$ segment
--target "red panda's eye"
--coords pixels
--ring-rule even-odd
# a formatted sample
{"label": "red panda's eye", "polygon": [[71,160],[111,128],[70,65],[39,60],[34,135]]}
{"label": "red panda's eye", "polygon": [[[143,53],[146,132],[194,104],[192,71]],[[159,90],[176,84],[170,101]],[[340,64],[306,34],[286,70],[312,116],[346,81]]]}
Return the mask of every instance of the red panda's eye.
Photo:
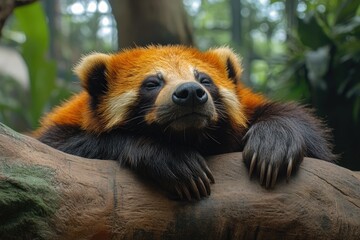
{"label": "red panda's eye", "polygon": [[208,78],[202,78],[200,81],[201,84],[211,84],[211,80]]}
{"label": "red panda's eye", "polygon": [[147,88],[155,88],[159,86],[160,84],[158,82],[150,81],[151,82],[147,82],[146,85]]}
{"label": "red panda's eye", "polygon": [[212,80],[211,79],[207,74],[203,73],[199,73],[198,76],[198,80],[201,84],[206,85],[210,85],[212,84]]}
{"label": "red panda's eye", "polygon": [[161,86],[161,80],[156,77],[149,77],[148,80],[147,78],[143,84],[144,87],[148,90],[153,90]]}

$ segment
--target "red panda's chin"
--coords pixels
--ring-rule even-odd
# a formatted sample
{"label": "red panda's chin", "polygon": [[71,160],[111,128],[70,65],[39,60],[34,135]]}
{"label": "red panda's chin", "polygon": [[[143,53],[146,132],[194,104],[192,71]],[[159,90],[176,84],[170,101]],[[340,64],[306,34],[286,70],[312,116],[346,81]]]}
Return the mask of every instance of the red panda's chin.
{"label": "red panda's chin", "polygon": [[189,129],[201,129],[206,127],[210,124],[211,120],[210,120],[209,116],[208,116],[204,114],[194,112],[192,113],[186,114],[177,118],[170,123],[169,126],[172,130],[177,131],[183,131]]}

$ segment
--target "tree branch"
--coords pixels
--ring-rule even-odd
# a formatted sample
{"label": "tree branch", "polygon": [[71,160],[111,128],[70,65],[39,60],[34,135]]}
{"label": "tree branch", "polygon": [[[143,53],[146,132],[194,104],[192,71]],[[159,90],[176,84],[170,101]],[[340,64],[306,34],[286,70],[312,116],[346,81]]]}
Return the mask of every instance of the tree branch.
{"label": "tree branch", "polygon": [[323,161],[305,159],[298,173],[287,183],[281,180],[273,190],[266,190],[254,179],[249,180],[247,170],[242,162],[241,152],[209,157],[209,166],[212,170],[216,180],[210,197],[197,202],[182,202],[169,200],[164,193],[155,186],[126,169],[120,168],[116,161],[91,160],[65,154],[49,147],[29,137],[19,134],[0,124],[0,239],[184,239],[357,239],[360,235],[360,174]]}

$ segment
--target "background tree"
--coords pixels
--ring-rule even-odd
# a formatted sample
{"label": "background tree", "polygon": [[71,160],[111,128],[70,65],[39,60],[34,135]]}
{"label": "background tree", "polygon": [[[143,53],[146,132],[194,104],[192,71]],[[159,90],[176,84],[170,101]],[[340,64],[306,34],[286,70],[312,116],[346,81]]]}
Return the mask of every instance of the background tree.
{"label": "background tree", "polygon": [[187,16],[183,6],[182,0],[174,0],[170,1],[166,0],[151,0],[153,1],[143,0],[134,1],[132,0],[121,0],[123,1],[112,0],[110,3],[112,7],[112,12],[117,22],[119,49],[137,46],[145,46],[151,44],[177,44],[192,45],[193,43],[191,28],[189,24]]}
{"label": "background tree", "polygon": [[0,3],[0,37],[1,35],[1,31],[4,25],[6,20],[10,14],[11,14],[15,7],[23,6],[34,2],[37,0],[2,0]]}

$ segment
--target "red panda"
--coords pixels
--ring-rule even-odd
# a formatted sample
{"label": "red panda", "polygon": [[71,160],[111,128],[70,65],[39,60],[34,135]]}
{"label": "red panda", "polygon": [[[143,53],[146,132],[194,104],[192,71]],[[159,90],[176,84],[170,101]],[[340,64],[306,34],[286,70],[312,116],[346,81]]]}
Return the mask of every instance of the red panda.
{"label": "red panda", "polygon": [[209,196],[214,178],[205,161],[206,156],[230,152],[243,151],[244,162],[248,168],[250,176],[256,173],[262,185],[268,188],[274,187],[279,175],[289,177],[298,167],[304,156],[312,157],[331,161],[335,158],[331,151],[328,132],[321,121],[314,117],[311,111],[297,104],[273,102],[245,87],[240,80],[242,69],[238,57],[230,48],[222,47],[202,52],[194,48],[179,46],[150,46],[143,48],[136,48],[122,51],[116,54],[107,54],[95,53],[83,58],[74,70],[81,82],[83,90],[62,105],[56,108],[42,119],[41,126],[34,134],[40,141],[64,152],[88,158],[107,159],[118,160],[121,164],[154,181],[174,197],[187,200],[198,199]]}

